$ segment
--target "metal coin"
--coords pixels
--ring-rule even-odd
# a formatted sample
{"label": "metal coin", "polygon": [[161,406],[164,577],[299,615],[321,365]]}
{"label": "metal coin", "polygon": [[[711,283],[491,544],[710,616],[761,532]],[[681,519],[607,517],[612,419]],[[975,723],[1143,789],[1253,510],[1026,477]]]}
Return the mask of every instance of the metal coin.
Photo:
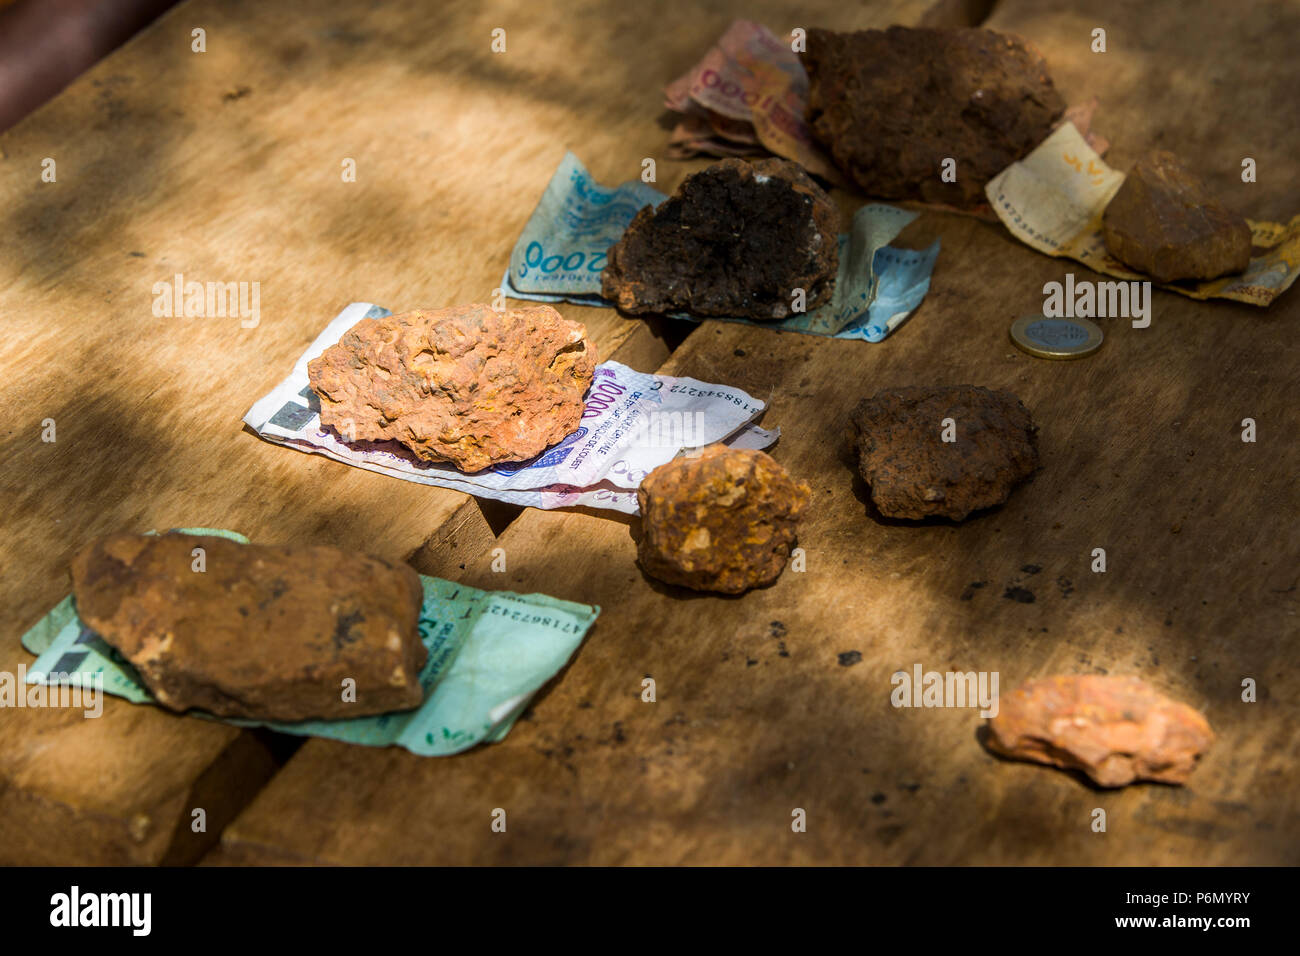
{"label": "metal coin", "polygon": [[1100,348],[1104,338],[1102,330],[1096,323],[1084,318],[1050,318],[1039,315],[1027,315],[1015,320],[1010,329],[1010,337],[1019,348],[1035,357],[1058,360],[1076,359],[1092,354]]}

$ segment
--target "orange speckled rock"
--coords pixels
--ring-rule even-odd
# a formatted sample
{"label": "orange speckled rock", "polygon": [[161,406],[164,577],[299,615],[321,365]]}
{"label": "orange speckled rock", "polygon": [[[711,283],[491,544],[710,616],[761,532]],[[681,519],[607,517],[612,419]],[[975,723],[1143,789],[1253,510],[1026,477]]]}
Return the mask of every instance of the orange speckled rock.
{"label": "orange speckled rock", "polygon": [[[158,703],[176,712],[195,707],[222,716],[281,721],[348,718],[414,708],[424,699],[419,674],[427,655],[417,627],[424,594],[418,575],[407,566],[327,546],[284,547],[243,544],[223,537],[175,533],[152,535],[120,533],[93,541],[76,554],[71,567],[78,617],[131,662]],[[355,680],[356,701],[342,700],[342,680]],[[194,548],[203,548],[203,571],[195,570]]]}
{"label": "orange speckled rock", "polygon": [[645,573],[668,583],[694,589],[734,594],[771,583],[779,577],[796,539],[796,526],[810,499],[809,485],[794,481],[780,464],[763,452],[712,445],[695,457],[678,458],[655,469],[639,486],[638,499],[643,519],[643,533],[637,554]]}
{"label": "orange speckled rock", "polygon": [[598,361],[583,324],[565,319],[554,309],[546,305],[499,312],[483,304],[418,311],[364,319],[308,365],[310,386],[320,398],[322,426],[331,426],[347,441],[397,440],[424,460],[447,462],[466,472],[476,472],[495,464],[528,460],[574,432],[581,418],[584,398]]}
{"label": "orange speckled rock", "polygon": [[1122,787],[1140,779],[1177,784],[1184,783],[1196,765],[1196,759],[1215,739],[1205,717],[1190,706],[1172,700],[1135,676],[1056,676],[1028,682],[1000,699],[998,714],[990,722],[989,749],[1006,756],[1082,771],[1102,787]]}

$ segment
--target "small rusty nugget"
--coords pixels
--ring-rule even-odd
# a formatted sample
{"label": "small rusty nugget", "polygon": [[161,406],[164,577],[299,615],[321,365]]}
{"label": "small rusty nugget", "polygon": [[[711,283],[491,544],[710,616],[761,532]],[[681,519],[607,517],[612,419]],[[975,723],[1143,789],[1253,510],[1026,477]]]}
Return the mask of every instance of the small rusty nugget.
{"label": "small rusty nugget", "polygon": [[[78,617],[132,664],[157,702],[174,712],[197,708],[219,716],[281,721],[349,718],[415,708],[424,699],[419,674],[428,656],[417,627],[424,594],[418,575],[408,566],[328,546],[268,546],[239,543],[226,537],[177,533],[157,535],[118,533],[88,543],[71,562]],[[344,679],[355,681],[355,700],[344,700]],[[195,549],[202,549],[203,569],[195,568]]]}
{"label": "small rusty nugget", "polygon": [[447,462],[466,472],[475,472],[496,464],[528,460],[573,433],[582,418],[584,398],[599,360],[582,324],[565,319],[548,305],[500,311],[482,304],[410,312],[362,320],[308,365],[309,383],[320,399],[322,426],[331,426],[347,441],[398,441],[425,461]]}
{"label": "small rusty nugget", "polygon": [[1215,739],[1205,717],[1190,706],[1173,700],[1135,676],[1075,675],[1031,680],[1000,699],[998,715],[990,721],[989,749],[1004,756],[1082,771],[1102,787],[1121,787],[1142,779],[1182,785],[1195,767],[1197,759]]}
{"label": "small rusty nugget", "polygon": [[960,522],[972,512],[1004,503],[1014,488],[1037,469],[1036,428],[1026,408],[1013,393],[968,385],[936,387],[908,387],[884,390],[861,402],[852,413],[848,436],[861,476],[870,488],[873,505],[886,517],[912,519],[941,516]]}
{"label": "small rusty nugget", "polygon": [[736,594],[774,582],[780,575],[796,539],[796,526],[812,495],[807,484],[794,481],[780,464],[763,452],[712,445],[695,457],[678,458],[655,469],[637,489],[644,533],[639,544],[639,561],[647,574],[664,582],[697,590]]}

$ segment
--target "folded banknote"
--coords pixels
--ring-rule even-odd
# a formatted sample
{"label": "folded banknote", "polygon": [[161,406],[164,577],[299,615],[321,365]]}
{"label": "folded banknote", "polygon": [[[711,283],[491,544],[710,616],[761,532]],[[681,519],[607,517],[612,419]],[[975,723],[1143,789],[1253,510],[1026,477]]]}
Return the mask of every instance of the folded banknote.
{"label": "folded banknote", "polygon": [[[1025,158],[1012,164],[987,183],[986,194],[996,214],[1017,239],[1048,255],[1071,258],[1098,272],[1125,280],[1149,280],[1148,276],[1130,270],[1107,252],[1101,224],[1105,209],[1124,181],[1124,175],[1106,164],[1071,123],[1065,123]],[[1194,299],[1223,298],[1265,307],[1291,286],[1300,270],[1300,214],[1286,224],[1249,220],[1254,250],[1247,269],[1238,275],[1197,282],[1154,284]]]}
{"label": "folded banknote", "polygon": [[[425,701],[414,710],[342,720],[283,723],[224,718],[193,711],[197,716],[245,727],[260,726],[291,735],[320,737],[369,746],[397,745],[421,756],[444,756],[464,751],[479,743],[499,741],[507,734],[534,694],[566,664],[600,613],[600,608],[536,594],[522,595],[504,591],[485,591],[421,574],[424,596],[418,627],[429,656],[420,676]],[[70,594],[22,637],[23,646],[38,657],[27,671],[27,684],[92,686],[135,703],[154,703],[131,666],[110,645],[81,622]],[[219,535],[247,543],[239,533],[215,529],[180,529],[190,534]]]}
{"label": "folded banknote", "polygon": [[728,155],[727,146],[739,140],[755,140],[772,153],[798,162],[811,172],[837,185],[843,184],[838,170],[813,139],[805,118],[809,84],[805,69],[790,40],[779,38],[762,24],[737,19],[689,71],[665,87],[665,106],[684,115],[672,138],[676,155]]}
{"label": "folded banknote", "polygon": [[[611,189],[597,184],[576,156],[566,153],[514,248],[502,286],[506,295],[518,299],[614,307],[599,294],[607,252],[642,207],[661,203],[668,197],[644,183],[632,180]],[[785,330],[879,342],[902,323],[925,297],[939,249],[938,240],[924,251],[898,250],[887,245],[919,214],[888,205],[874,204],[861,207],[853,217],[850,232],[839,237],[839,269],[832,301],[808,312],[777,321],[757,323],[745,318],[723,319]],[[878,302],[882,288],[890,294]]]}
{"label": "folded banknote", "polygon": [[321,454],[347,464],[410,481],[449,488],[470,494],[545,509],[580,506],[638,513],[635,490],[650,471],[683,452],[717,443],[760,449],[772,445],[780,435],[753,424],[767,406],[740,389],[684,378],[641,373],[612,360],[597,366],[579,429],[528,462],[502,464],[470,475],[448,464],[421,460],[398,442],[345,441],[332,429],[321,428],[318,399],[309,386],[307,365],[361,319],[388,315],[390,311],[369,303],[352,303],[329,324],[296,363],[290,375],[251,408],[243,420],[264,439],[306,452]]}

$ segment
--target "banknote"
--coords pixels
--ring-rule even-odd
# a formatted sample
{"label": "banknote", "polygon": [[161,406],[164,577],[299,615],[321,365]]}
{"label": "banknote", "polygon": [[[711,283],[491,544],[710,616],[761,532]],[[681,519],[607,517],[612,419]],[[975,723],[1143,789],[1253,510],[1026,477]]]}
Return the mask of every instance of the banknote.
{"label": "banknote", "polygon": [[[1009,166],[988,183],[985,192],[997,215],[1017,239],[1048,255],[1073,259],[1098,272],[1125,280],[1146,280],[1150,277],[1132,271],[1108,254],[1101,229],[1104,210],[1121,185],[1125,176],[1105,163],[1071,123],[1065,123],[1025,158]],[[1300,214],[1283,223],[1248,220],[1255,249],[1245,272],[1201,282],[1154,284],[1194,299],[1223,298],[1266,307],[1293,284],[1300,269]]]}
{"label": "banknote", "polygon": [[[464,751],[480,743],[498,741],[507,734],[534,694],[566,664],[596,619],[601,609],[539,594],[522,595],[504,591],[486,591],[421,574],[424,597],[419,619],[419,632],[429,654],[420,676],[425,701],[415,710],[341,720],[284,723],[222,718],[195,711],[194,715],[246,727],[260,726],[291,735],[320,737],[369,746],[400,746],[420,756],[444,756]],[[70,594],[22,637],[23,646],[38,658],[27,670],[27,683],[102,686],[103,691],[142,705],[154,701],[130,664],[78,618],[74,598]],[[192,534],[221,535],[247,544],[247,538],[237,533],[218,529],[179,529]]]}
{"label": "banknote", "polygon": [[369,303],[352,303],[331,321],[297,362],[288,376],[249,410],[243,420],[263,438],[304,452],[321,454],[347,464],[407,480],[532,507],[547,508],[585,506],[637,514],[635,490],[650,471],[681,453],[716,443],[761,448],[774,444],[780,432],[755,425],[767,404],[739,389],[688,378],[643,373],[611,360],[597,366],[578,429],[530,461],[496,466],[470,475],[447,464],[423,461],[397,442],[346,441],[332,429],[320,426],[319,400],[309,386],[307,365],[363,318],[386,316],[390,311]]}
{"label": "banknote", "polygon": [[[808,77],[790,39],[781,39],[760,23],[737,19],[692,69],[665,87],[665,103],[668,108],[683,114],[716,114],[752,127],[754,137],[771,153],[800,162],[805,168],[835,184],[842,184],[840,173],[813,139],[804,116],[808,93]],[[699,152],[708,152],[709,139],[701,139]]]}
{"label": "banknote", "polygon": [[[600,294],[600,277],[608,247],[617,241],[642,205],[657,205],[668,197],[637,180],[612,189],[598,185],[575,155],[568,152],[562,160],[516,244],[501,288],[508,297],[547,302],[569,301],[581,304],[612,307]],[[918,306],[928,290],[930,276],[939,251],[938,241],[922,253],[915,254],[887,246],[918,213],[883,204],[868,204],[854,213],[849,233],[839,235],[839,271],[831,302],[781,321],[754,323],[748,319],[730,319],[777,329],[879,342]],[[872,310],[872,303],[883,285],[896,293],[888,309]],[[639,204],[634,207],[627,200],[633,196]]]}
{"label": "banknote", "polygon": [[755,135],[750,125],[711,114],[704,116],[692,113],[683,116],[672,130],[666,152],[670,158],[683,159],[704,155],[724,157],[733,156],[757,156],[767,152]]}

